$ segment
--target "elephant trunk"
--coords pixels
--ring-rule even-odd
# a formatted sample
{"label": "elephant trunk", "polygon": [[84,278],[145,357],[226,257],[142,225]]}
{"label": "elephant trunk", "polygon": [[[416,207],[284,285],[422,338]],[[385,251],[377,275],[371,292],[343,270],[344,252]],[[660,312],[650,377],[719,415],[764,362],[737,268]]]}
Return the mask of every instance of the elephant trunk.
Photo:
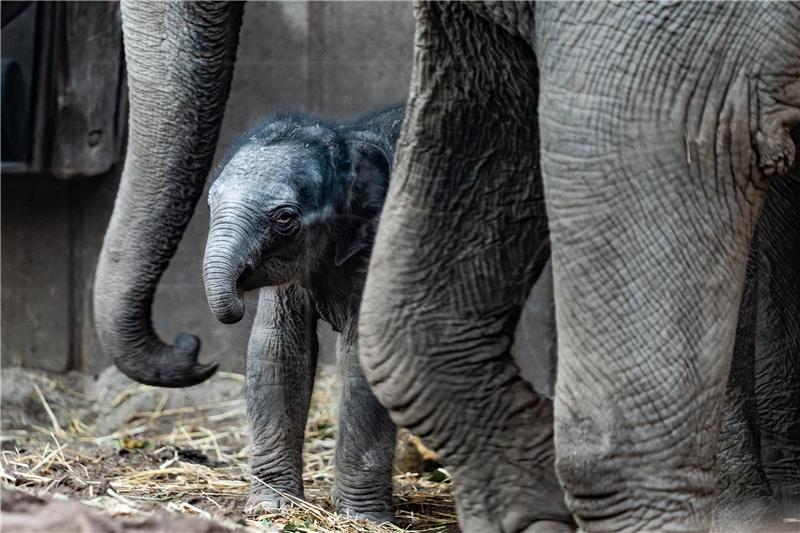
{"label": "elephant trunk", "polygon": [[207,300],[212,311],[219,321],[228,324],[236,323],[242,319],[245,309],[241,280],[245,274],[253,269],[257,259],[256,232],[239,208],[219,209],[213,215],[203,262],[203,275]]}
{"label": "elephant trunk", "polygon": [[121,371],[134,380],[156,386],[179,387],[197,384],[212,376],[217,364],[199,365],[197,359],[200,343],[196,337],[181,333],[172,347],[163,342],[154,331],[151,319],[151,308],[157,283],[174,253],[193,212],[212,161],[231,81],[242,11],[241,3],[149,2],[130,1],[121,4],[130,96],[129,135],[127,155],[117,198],[99,259],[94,286],[94,321],[100,344]]}

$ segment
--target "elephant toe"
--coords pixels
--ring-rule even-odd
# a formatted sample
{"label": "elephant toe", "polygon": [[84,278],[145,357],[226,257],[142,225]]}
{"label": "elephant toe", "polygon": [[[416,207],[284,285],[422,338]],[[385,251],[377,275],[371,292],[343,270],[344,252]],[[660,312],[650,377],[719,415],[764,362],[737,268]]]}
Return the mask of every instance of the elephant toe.
{"label": "elephant toe", "polygon": [[394,523],[394,516],[393,512],[385,511],[378,511],[374,512],[364,511],[357,511],[347,508],[338,508],[337,513],[351,518],[355,520],[365,520],[377,524],[390,523]]}
{"label": "elephant toe", "polygon": [[203,364],[198,363],[198,357],[201,346],[200,338],[186,333],[177,334],[172,348],[167,347],[167,356],[159,359],[158,369],[162,381],[157,385],[168,387],[185,387],[195,385],[207,380],[217,371],[219,365],[215,362]]}
{"label": "elephant toe", "polygon": [[251,494],[248,499],[243,510],[244,515],[251,518],[257,518],[264,515],[273,514],[281,510],[292,506],[293,502],[288,498],[276,493],[270,494]]}

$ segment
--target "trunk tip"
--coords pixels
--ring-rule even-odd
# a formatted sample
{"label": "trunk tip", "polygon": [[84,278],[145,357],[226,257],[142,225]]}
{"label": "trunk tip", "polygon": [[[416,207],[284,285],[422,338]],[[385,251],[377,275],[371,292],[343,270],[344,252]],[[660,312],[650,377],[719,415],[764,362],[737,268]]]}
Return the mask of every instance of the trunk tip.
{"label": "trunk tip", "polygon": [[173,346],[164,344],[153,354],[134,361],[124,358],[115,358],[115,363],[118,369],[127,376],[137,382],[149,385],[162,387],[177,388],[187,387],[199,384],[211,377],[217,370],[219,365],[215,362],[200,365],[197,360],[201,345],[200,340],[196,336],[184,333],[180,333],[176,338]]}
{"label": "trunk tip", "polygon": [[209,300],[210,307],[216,318],[221,322],[225,324],[233,324],[239,322],[244,317],[245,311],[245,307],[243,295],[239,294],[237,297],[229,299],[221,303],[215,300]]}

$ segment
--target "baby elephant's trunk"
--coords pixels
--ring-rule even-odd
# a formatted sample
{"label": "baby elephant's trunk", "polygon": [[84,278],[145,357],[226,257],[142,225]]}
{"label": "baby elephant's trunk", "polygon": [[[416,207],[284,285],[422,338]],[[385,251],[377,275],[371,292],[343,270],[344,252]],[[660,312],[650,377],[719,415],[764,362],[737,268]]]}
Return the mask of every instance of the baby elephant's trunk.
{"label": "baby elephant's trunk", "polygon": [[217,319],[226,324],[236,323],[242,319],[245,309],[242,287],[239,280],[253,260],[248,256],[254,241],[252,227],[239,216],[226,214],[220,208],[213,216],[203,262],[203,273],[206,296],[210,307]]}

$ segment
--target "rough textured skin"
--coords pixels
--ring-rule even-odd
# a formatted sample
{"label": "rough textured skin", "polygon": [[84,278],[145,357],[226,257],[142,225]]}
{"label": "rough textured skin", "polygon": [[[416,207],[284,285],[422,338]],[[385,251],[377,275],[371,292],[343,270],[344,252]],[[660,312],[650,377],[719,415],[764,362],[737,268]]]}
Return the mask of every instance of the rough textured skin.
{"label": "rough textured skin", "polygon": [[[714,525],[721,531],[780,530],[780,516],[795,516],[800,505],[800,335],[800,314],[797,309],[800,298],[800,280],[796,274],[800,260],[800,182],[785,178],[776,180],[771,186],[751,248],[727,390],[721,431],[718,444],[715,468],[717,488],[714,505]],[[796,163],[791,177],[800,177],[800,171]]]}
{"label": "rough textured skin", "polygon": [[[800,508],[800,277],[797,272],[800,260],[800,165],[796,159],[791,174],[794,180],[776,180],[771,187],[757,236],[758,264],[758,299],[757,318],[758,326],[754,352],[756,413],[759,426],[762,463],[770,486],[784,513],[790,516],[797,513]],[[800,130],[795,129],[795,143],[800,142]]]}
{"label": "rough textured skin", "polygon": [[[521,381],[507,353],[521,300],[540,270],[547,247],[545,220],[549,219],[559,351],[555,412],[556,467],[567,505],[581,528],[588,531],[707,529],[714,490],[714,459],[749,247],[771,178],[786,174],[795,154],[789,132],[800,120],[800,13],[794,4],[536,3],[534,31],[508,17],[531,18],[523,5],[418,4],[418,23],[408,116],[399,144],[396,168],[380,224],[361,310],[361,354],[366,376],[395,421],[421,436],[453,469],[461,524],[466,531],[519,531],[542,520],[569,520],[552,480],[548,406]],[[547,216],[536,180],[539,147]],[[790,410],[774,409],[782,417],[793,416]]]}
{"label": "rough textured skin", "polygon": [[[714,468],[715,490],[713,509],[712,531],[730,532],[771,531],[792,530],[780,522],[783,516],[794,516],[800,502],[800,455],[797,430],[800,381],[797,371],[800,360],[800,323],[794,307],[799,298],[794,267],[798,263],[797,252],[800,246],[800,223],[790,225],[800,204],[800,184],[783,179],[771,187],[751,249],[738,323]],[[552,285],[548,264],[531,292],[517,326],[511,351],[521,375],[539,394],[550,395],[555,385],[556,339]],[[758,319],[758,287],[762,304],[775,305],[785,318],[779,321]],[[765,249],[782,251],[769,273],[758,269],[758,259]],[[779,339],[779,344],[760,348],[759,357],[763,369],[757,377],[755,362],[757,337]],[[762,454],[762,435],[774,435],[780,444]],[[772,487],[765,472],[781,471]],[[759,243],[764,239],[772,239],[772,244]]]}
{"label": "rough textured skin", "polygon": [[552,402],[536,395],[518,373],[509,353],[516,320],[530,288],[547,260],[548,245],[541,183],[537,183],[536,60],[530,47],[460,3],[417,4],[418,21],[410,101],[388,197],[381,219],[362,306],[361,331],[362,362],[373,389],[399,425],[408,427],[445,459],[455,479],[460,525],[467,531],[519,531],[538,520],[570,521],[553,469]]}
{"label": "rough textured skin", "polygon": [[154,332],[150,313],[156,286],[174,252],[198,200],[211,164],[231,80],[242,10],[242,3],[166,2],[136,2],[122,3],[122,14],[130,96],[130,131],[125,165],[114,209],[99,259],[94,288],[94,320],[101,345],[124,373],[134,380],[151,385],[175,387],[192,385],[208,378],[217,369],[215,364],[200,365],[197,361],[200,340],[184,333],[177,337],[173,346],[164,343]]}
{"label": "rough textured skin", "polygon": [[[796,425],[800,420],[800,406],[798,369],[800,365],[800,323],[796,306],[800,298],[795,270],[800,261],[800,222],[795,220],[800,212],[800,183],[787,178],[775,183],[771,188],[752,244],[740,310],[714,469],[715,489],[712,530],[724,532],[779,531],[792,529],[781,522],[783,516],[795,516],[800,502],[800,452]],[[552,295],[552,278],[548,275],[549,263],[530,294],[516,330],[512,354],[523,378],[532,384],[536,393],[549,395],[556,384],[554,372],[556,333]],[[758,310],[770,306],[784,318],[779,320],[759,318]],[[759,257],[763,257],[768,249],[773,266],[768,270],[758,268]],[[758,352],[760,371],[756,372],[756,337],[763,339],[781,339],[770,344],[760,341]],[[762,442],[766,436],[772,436],[762,456]]]}
{"label": "rough textured skin", "polygon": [[316,323],[321,317],[340,333],[338,348],[342,392],[333,497],[337,511],[378,522],[392,521],[391,479],[396,426],[370,390],[358,361],[357,328],[359,306],[377,219],[385,197],[394,149],[404,111],[399,106],[346,125],[328,124],[313,117],[293,116],[274,118],[247,136],[222,168],[209,193],[211,224],[203,266],[207,297],[212,310],[222,322],[236,322],[244,315],[243,291],[260,288],[259,305],[247,354],[247,396],[253,443],[251,466],[254,480],[246,510],[277,508],[289,502],[282,494],[303,498],[302,451],[304,429],[315,372],[317,350]]}
{"label": "rough textured skin", "polygon": [[557,468],[570,507],[582,528],[594,530],[694,530],[707,528],[713,487],[712,468],[749,244],[768,182],[764,146],[791,144],[787,130],[797,122],[800,66],[800,12],[792,4],[637,4],[632,10],[601,3],[594,10],[548,5],[537,11],[537,49],[541,72],[542,167],[550,224],[559,343],[559,362],[555,412]]}

